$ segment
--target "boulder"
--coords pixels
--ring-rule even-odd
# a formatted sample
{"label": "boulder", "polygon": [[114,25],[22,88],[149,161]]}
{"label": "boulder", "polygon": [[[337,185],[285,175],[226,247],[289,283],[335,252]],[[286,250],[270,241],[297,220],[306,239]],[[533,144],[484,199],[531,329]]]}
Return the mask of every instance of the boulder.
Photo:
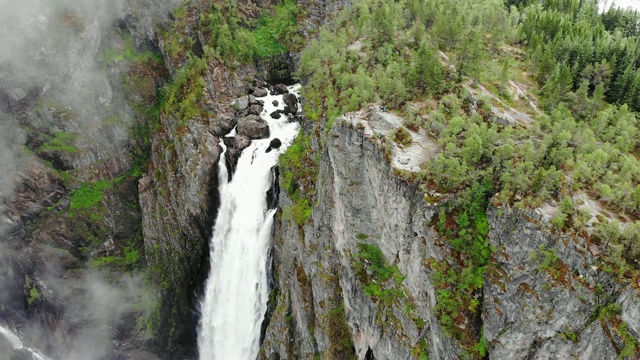
{"label": "boulder", "polygon": [[27,94],[23,89],[19,88],[14,88],[7,91],[7,94],[10,100],[14,102],[17,102],[23,99],[27,96]]}
{"label": "boulder", "polygon": [[286,85],[280,83],[280,84],[275,85],[272,93],[274,94],[272,95],[279,95],[289,93],[289,91]]}
{"label": "boulder", "polygon": [[273,100],[272,105],[277,107],[279,104],[278,100]]}
{"label": "boulder", "polygon": [[281,117],[282,110],[281,112],[281,110],[277,110],[275,111],[270,114],[271,118],[276,119],[280,119]]}
{"label": "boulder", "polygon": [[210,132],[215,136],[219,137],[223,136],[227,134],[236,126],[237,122],[233,116],[229,114],[221,114],[214,119],[209,119],[210,125]]}
{"label": "boulder", "polygon": [[286,105],[285,110],[285,114],[293,114],[297,113],[298,109],[297,102],[297,98],[294,94],[288,93],[283,95],[283,101],[284,101]]}
{"label": "boulder", "polygon": [[260,97],[264,97],[268,95],[268,91],[266,89],[262,88],[257,88],[253,90],[253,95],[258,98]]}
{"label": "boulder", "polygon": [[255,104],[250,107],[249,114],[258,115],[260,115],[263,110],[263,108],[261,105]]}
{"label": "boulder", "polygon": [[268,153],[272,150],[274,149],[278,149],[281,145],[281,141],[277,138],[275,138],[271,140],[271,141],[268,148],[267,148],[265,152]]}
{"label": "boulder", "polygon": [[244,97],[237,98],[232,101],[232,106],[238,110],[242,110],[246,109],[249,105],[251,96],[242,96]]}
{"label": "boulder", "polygon": [[268,123],[256,115],[249,115],[238,120],[237,130],[237,134],[246,136],[251,139],[261,139],[268,138],[270,134]]}
{"label": "boulder", "polygon": [[249,98],[249,105],[259,105],[263,106],[264,105],[264,101],[256,99],[257,98],[252,95],[250,95]]}

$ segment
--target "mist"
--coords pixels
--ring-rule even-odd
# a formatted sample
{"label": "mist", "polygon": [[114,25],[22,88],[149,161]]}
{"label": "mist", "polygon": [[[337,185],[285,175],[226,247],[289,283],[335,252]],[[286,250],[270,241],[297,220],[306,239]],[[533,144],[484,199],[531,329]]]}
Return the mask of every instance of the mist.
{"label": "mist", "polygon": [[[148,304],[153,303],[155,294],[135,272],[124,274],[85,268],[68,272],[59,264],[43,256],[33,259],[35,242],[27,243],[28,217],[11,210],[14,205],[14,197],[34,163],[44,166],[44,161],[28,149],[30,140],[46,133],[72,133],[78,152],[71,164],[79,181],[94,181],[96,176],[114,176],[128,168],[126,156],[129,129],[134,119],[120,80],[125,64],[115,68],[108,68],[103,60],[104,50],[117,45],[124,27],[131,33],[136,46],[153,38],[155,23],[181,1],[171,0],[0,0],[0,268],[0,303],[0,323],[19,335],[26,346],[37,347],[51,359],[86,360],[108,358],[116,345],[126,350],[127,344],[117,340],[128,335],[122,333],[121,325],[147,310]],[[66,304],[59,308],[54,305],[43,313],[25,315],[19,312],[24,305],[24,278],[36,264],[40,270],[32,279],[50,304]],[[0,335],[0,360],[12,358],[5,351],[5,340]],[[62,111],[71,115],[61,118],[51,115]],[[101,165],[105,160],[116,164],[110,167]],[[100,167],[106,168],[105,173],[100,173]]]}

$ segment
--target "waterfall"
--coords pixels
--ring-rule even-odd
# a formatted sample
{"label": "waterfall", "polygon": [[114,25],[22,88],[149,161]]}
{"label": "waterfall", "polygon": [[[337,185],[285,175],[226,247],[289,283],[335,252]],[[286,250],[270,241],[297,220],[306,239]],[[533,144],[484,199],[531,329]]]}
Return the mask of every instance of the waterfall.
{"label": "waterfall", "polygon": [[[266,193],[270,186],[270,169],[277,164],[278,157],[294,140],[299,130],[299,123],[289,122],[286,116],[276,121],[268,115],[277,108],[283,109],[285,105],[281,95],[259,98],[265,102],[261,117],[270,124],[270,139],[252,141],[251,145],[242,152],[232,179],[229,183],[223,155],[219,160],[219,186],[221,202],[210,246],[211,268],[206,285],[205,295],[201,305],[202,315],[198,337],[200,360],[245,359],[254,360],[258,356],[261,325],[266,312],[269,291],[267,280],[267,266],[275,209],[267,209]],[[265,153],[272,138],[279,138],[282,143],[281,148]],[[299,84],[288,88],[297,96]],[[278,99],[278,107],[271,103]]]}
{"label": "waterfall", "polygon": [[19,337],[14,333],[8,329],[0,325],[0,334],[2,334],[6,340],[10,343],[14,350],[21,350],[23,349],[31,353],[33,360],[51,360],[45,356],[36,349],[25,347]]}

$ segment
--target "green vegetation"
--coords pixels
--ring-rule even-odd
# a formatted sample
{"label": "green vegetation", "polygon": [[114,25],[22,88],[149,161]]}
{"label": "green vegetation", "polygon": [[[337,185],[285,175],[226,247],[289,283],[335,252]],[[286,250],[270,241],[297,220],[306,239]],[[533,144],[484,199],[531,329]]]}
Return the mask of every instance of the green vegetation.
{"label": "green vegetation", "polygon": [[406,128],[402,127],[400,127],[393,130],[389,133],[389,138],[393,141],[399,144],[404,147],[408,146],[412,143],[412,139],[411,135]]}
{"label": "green vegetation", "polygon": [[33,305],[38,301],[42,299],[42,296],[36,285],[28,275],[25,275],[25,288],[27,304],[31,307]]}
{"label": "green vegetation", "polygon": [[125,247],[122,251],[122,256],[106,256],[93,259],[89,260],[89,266],[97,268],[102,268],[107,267],[112,268],[119,269],[123,271],[127,271],[134,270],[140,261],[140,255],[139,250],[129,247]]}
{"label": "green vegetation", "polygon": [[341,304],[331,309],[328,313],[326,321],[326,327],[329,331],[329,336],[331,340],[329,349],[328,350],[328,357],[334,359],[357,359],[354,346],[352,340],[351,328],[346,322],[345,317],[344,304]]}
{"label": "green vegetation", "polygon": [[297,6],[296,1],[290,0],[285,0],[282,5],[274,7],[273,11],[268,14],[262,14],[257,20],[257,26],[252,33],[256,47],[255,51],[258,58],[266,58],[283,53],[287,50],[286,43],[293,47],[299,47],[303,44],[298,33],[298,27],[297,16],[301,15],[301,10]]}
{"label": "green vegetation", "polygon": [[433,282],[437,292],[436,315],[444,329],[445,333],[459,341],[471,353],[479,356],[486,346],[481,344],[483,340],[468,327],[460,327],[464,323],[477,321],[481,309],[479,299],[482,293],[483,283],[483,274],[486,266],[489,262],[491,248],[487,237],[489,228],[486,212],[489,197],[493,194],[493,188],[490,182],[486,180],[480,183],[475,183],[468,189],[462,192],[457,201],[448,212],[441,212],[435,222],[437,231],[451,247],[453,251],[452,255],[442,262],[436,262],[431,265],[433,272]]}
{"label": "green vegetation", "polygon": [[[353,266],[357,277],[364,286],[364,292],[370,297],[376,301],[380,301],[384,307],[390,307],[398,299],[404,299],[405,296],[402,284],[404,277],[395,265],[392,266],[388,265],[381,250],[373,245],[360,242],[358,245],[358,253],[353,254]],[[387,283],[390,280],[394,281]]]}
{"label": "green vegetation", "polygon": [[96,181],[98,182],[91,183],[87,182],[83,183],[81,187],[74,191],[71,197],[70,206],[70,210],[77,210],[90,209],[99,204],[102,201],[104,190],[113,188],[113,183],[106,181]]}
{"label": "green vegetation", "polygon": [[[182,63],[186,60],[195,57],[203,57],[210,61],[218,60],[232,67],[281,54],[290,48],[299,48],[302,44],[297,18],[302,14],[295,1],[287,0],[268,10],[264,10],[257,19],[247,18],[238,8],[238,4],[233,1],[225,0],[202,6],[184,5],[174,11],[175,24],[173,29],[164,29],[158,34],[166,41],[168,54],[177,63]],[[199,28],[202,34],[203,43],[187,34],[187,26],[198,15],[200,22]],[[200,54],[197,49],[199,45],[202,49]]]}
{"label": "green vegetation", "polygon": [[127,33],[122,36],[123,42],[122,46],[105,50],[102,54],[102,61],[106,63],[111,62],[127,61],[134,62],[145,62],[150,61],[160,63],[163,61],[161,55],[150,51],[144,52],[140,52],[135,47],[131,35]]}
{"label": "green vegetation", "polygon": [[75,144],[78,134],[74,133],[55,131],[57,132],[53,132],[51,136],[45,136],[46,141],[38,148],[38,151],[45,152],[61,152],[69,154],[74,154],[79,151]]}
{"label": "green vegetation", "polygon": [[315,194],[315,180],[317,176],[315,164],[311,157],[311,150],[308,143],[308,139],[301,133],[294,142],[280,158],[281,176],[281,184],[293,201],[293,206],[291,210],[291,214],[298,225],[302,225],[306,223],[311,215],[311,209],[310,205]]}

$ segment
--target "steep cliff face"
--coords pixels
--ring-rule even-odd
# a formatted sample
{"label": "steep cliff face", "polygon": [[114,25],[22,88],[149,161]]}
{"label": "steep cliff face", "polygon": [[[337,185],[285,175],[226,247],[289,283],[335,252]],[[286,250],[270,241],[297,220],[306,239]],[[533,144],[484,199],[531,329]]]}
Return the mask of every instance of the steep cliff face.
{"label": "steep cliff face", "polygon": [[[432,263],[446,263],[451,249],[437,233],[434,218],[447,207],[445,203],[433,205],[425,200],[425,195],[402,180],[374,139],[347,122],[338,122],[325,134],[312,131],[309,123],[306,127],[310,145],[304,149],[318,168],[315,197],[310,220],[300,225],[291,214],[295,204],[286,193],[280,197],[281,213],[275,229],[274,254],[276,288],[272,297],[272,311],[260,356],[265,359],[302,357],[378,359],[423,358],[460,358],[467,352],[444,330],[436,316],[437,290],[434,285]],[[482,339],[489,358],[612,358],[633,356],[638,346],[637,319],[639,299],[636,279],[625,278],[624,274],[613,274],[599,258],[595,247],[581,236],[554,234],[543,219],[530,210],[518,210],[496,203],[486,209],[492,255],[483,277],[483,293],[479,299],[482,316],[478,324],[469,324]],[[382,262],[373,255],[378,249]],[[462,325],[456,331],[466,331]]]}
{"label": "steep cliff face", "polygon": [[[263,354],[265,358],[291,358],[293,354],[305,358],[319,355],[323,358],[356,357],[361,358],[412,358],[430,354],[435,358],[454,358],[459,351],[456,345],[445,336],[433,314],[436,296],[425,261],[430,258],[441,259],[444,249],[435,245],[437,234],[428,226],[439,208],[424,201],[421,194],[398,178],[377,145],[362,132],[345,123],[336,123],[325,138],[326,144],[321,151],[317,141],[308,151],[318,151],[317,202],[314,206],[310,222],[300,226],[290,217],[291,201],[286,195],[281,198],[282,215],[276,233],[274,254],[279,291],[274,314],[266,334]],[[388,277],[381,268],[392,273]]]}
{"label": "steep cliff face", "polygon": [[551,355],[558,358],[613,359],[619,357],[631,357],[637,349],[638,334],[635,317],[639,310],[638,303],[637,279],[628,279],[622,274],[612,274],[597,256],[596,247],[580,236],[551,234],[531,213],[500,206],[490,206],[488,213],[491,229],[489,236],[495,249],[491,263],[485,275],[483,311],[484,335],[491,344],[490,358],[541,358]]}

